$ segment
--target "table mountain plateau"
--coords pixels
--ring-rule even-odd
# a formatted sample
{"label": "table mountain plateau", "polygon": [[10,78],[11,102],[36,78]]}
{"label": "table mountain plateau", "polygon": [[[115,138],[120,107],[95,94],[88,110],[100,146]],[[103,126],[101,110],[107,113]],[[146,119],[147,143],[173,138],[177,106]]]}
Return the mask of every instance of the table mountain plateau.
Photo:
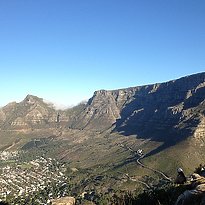
{"label": "table mountain plateau", "polygon": [[[64,152],[58,151],[58,153],[74,160],[81,161],[81,153],[91,152],[93,146],[102,142],[105,145],[97,147],[96,153],[102,151],[102,156],[104,153],[104,149],[110,146],[114,149],[112,154],[118,153],[116,150],[121,148],[121,152],[128,152],[118,145],[123,143],[128,144],[135,149],[141,147],[146,150],[147,162],[152,164],[151,159],[156,160],[157,155],[159,160],[163,156],[174,158],[179,154],[182,162],[176,160],[178,164],[183,163],[185,167],[189,167],[186,158],[191,156],[192,151],[194,153],[191,159],[198,158],[194,163],[198,163],[204,156],[201,151],[204,147],[205,133],[205,73],[200,73],[167,82],[110,91],[104,90],[96,91],[86,104],[82,104],[66,110],[56,110],[52,105],[45,103],[42,99],[35,96],[29,95],[20,103],[13,102],[0,109],[0,141],[2,141],[2,148],[13,143],[8,136],[16,140],[17,135],[21,142],[18,148],[28,141],[21,138],[22,134],[34,138],[49,137],[54,136],[59,140],[69,140],[69,146],[70,152],[64,146]],[[186,157],[181,155],[184,151],[188,154]],[[124,165],[121,157],[119,160]],[[80,142],[82,147],[78,148]],[[87,146],[92,146],[89,150]],[[106,136],[109,140],[105,141]],[[88,158],[85,164],[88,164]]]}

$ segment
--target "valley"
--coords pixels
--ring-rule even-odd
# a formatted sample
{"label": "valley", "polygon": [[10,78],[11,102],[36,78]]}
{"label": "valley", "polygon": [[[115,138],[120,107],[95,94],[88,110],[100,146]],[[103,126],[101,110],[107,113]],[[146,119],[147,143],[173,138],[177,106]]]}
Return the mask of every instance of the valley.
{"label": "valley", "polygon": [[[187,175],[193,172],[198,165],[204,162],[205,134],[205,73],[200,73],[167,82],[108,91],[104,90],[96,91],[87,103],[82,103],[66,110],[56,110],[51,104],[47,104],[43,99],[32,95],[27,95],[25,99],[18,103],[14,102],[0,108],[0,171],[1,199],[16,204],[11,200],[25,200],[20,204],[32,204],[28,198],[28,194],[33,201],[39,199],[38,203],[50,204],[52,199],[65,196],[75,196],[78,204],[91,200],[100,204],[99,200],[106,196],[111,200],[115,194],[136,191],[140,193],[145,189],[153,186],[159,182],[164,183],[174,180],[177,168],[181,166]],[[86,191],[87,199],[80,196]]]}

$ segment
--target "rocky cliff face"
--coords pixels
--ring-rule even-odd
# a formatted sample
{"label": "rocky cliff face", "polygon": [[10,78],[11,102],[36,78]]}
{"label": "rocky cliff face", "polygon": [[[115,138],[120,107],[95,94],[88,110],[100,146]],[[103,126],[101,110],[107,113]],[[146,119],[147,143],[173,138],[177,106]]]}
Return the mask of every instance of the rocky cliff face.
{"label": "rocky cliff face", "polygon": [[96,91],[87,104],[82,104],[65,111],[57,111],[51,106],[47,104],[41,99],[37,97],[29,95],[20,103],[11,103],[0,109],[0,125],[1,129],[29,129],[54,127],[58,124],[63,127],[71,129],[103,131],[111,127],[115,131],[120,132],[125,135],[135,135],[140,138],[148,138],[159,141],[166,141],[167,136],[171,136],[174,140],[178,140],[179,135],[182,138],[193,134],[198,140],[204,137],[205,117],[205,73],[200,73],[164,83],[129,88],[110,91],[102,90]]}
{"label": "rocky cliff face", "polygon": [[165,83],[146,86],[141,87],[140,89],[136,91],[131,102],[125,104],[121,111],[121,118],[116,123],[116,129],[127,134],[136,134],[143,137],[150,137],[150,134],[154,136],[155,133],[159,138],[163,138],[163,133],[160,132],[163,130],[169,132],[178,131],[183,128],[189,129],[186,132],[192,132],[193,129],[195,129],[203,115],[205,95],[205,73],[196,75],[190,76],[173,81]]}
{"label": "rocky cliff face", "polygon": [[127,135],[134,134],[139,137],[146,138],[154,138],[155,140],[164,141],[167,135],[177,136],[180,131],[182,135],[190,135],[194,133],[198,136],[203,133],[204,126],[205,94],[205,73],[198,74],[189,76],[176,80],[163,83],[117,90],[111,91],[107,91],[103,90],[95,92],[93,97],[90,99],[85,108],[77,117],[73,127],[83,129],[90,129],[103,130],[109,128],[111,125],[117,131]]}
{"label": "rocky cliff face", "polygon": [[116,101],[115,97],[112,92],[103,90],[99,90],[101,91],[96,91],[93,96],[88,102],[85,108],[78,116],[73,124],[73,128],[85,129],[104,130],[112,126],[112,124],[116,122],[116,119],[120,117],[120,109],[117,104]]}

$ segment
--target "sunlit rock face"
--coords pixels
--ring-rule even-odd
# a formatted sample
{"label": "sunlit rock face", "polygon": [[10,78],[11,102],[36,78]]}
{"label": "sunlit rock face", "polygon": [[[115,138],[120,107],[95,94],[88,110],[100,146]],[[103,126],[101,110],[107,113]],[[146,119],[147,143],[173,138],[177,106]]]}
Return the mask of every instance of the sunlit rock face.
{"label": "sunlit rock face", "polygon": [[163,132],[170,133],[174,133],[173,136],[182,131],[186,135],[193,135],[197,138],[203,138],[204,134],[205,93],[205,73],[200,73],[167,82],[116,90],[102,90],[96,91],[86,104],[82,104],[66,110],[55,110],[53,106],[44,102],[43,99],[35,96],[29,95],[20,103],[11,103],[0,109],[0,128],[4,130],[8,129],[12,130],[31,129],[40,129],[61,127],[63,129],[91,130],[102,131],[109,129],[119,132],[125,135],[133,134],[142,138],[149,138],[162,141],[165,136]]}
{"label": "sunlit rock face", "polygon": [[75,198],[73,197],[61,197],[63,198],[53,199],[52,201],[52,205],[75,205]]}
{"label": "sunlit rock face", "polygon": [[96,91],[93,96],[88,102],[86,106],[78,116],[73,124],[73,127],[81,129],[88,129],[105,130],[112,126],[114,130],[125,134],[126,135],[134,134],[143,138],[148,137],[154,137],[158,140],[163,140],[164,132],[174,133],[174,136],[182,130],[187,132],[186,135],[191,134],[197,129],[203,129],[202,120],[204,116],[205,84],[205,73],[188,76],[177,80],[170,81],[165,83],[149,85],[109,91],[104,90]]}

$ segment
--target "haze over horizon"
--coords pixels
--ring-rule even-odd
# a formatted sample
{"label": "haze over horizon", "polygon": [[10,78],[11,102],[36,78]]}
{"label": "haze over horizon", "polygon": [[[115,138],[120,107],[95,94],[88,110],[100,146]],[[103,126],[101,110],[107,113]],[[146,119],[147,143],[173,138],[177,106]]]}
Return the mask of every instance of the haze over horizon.
{"label": "haze over horizon", "polygon": [[103,89],[110,90],[168,81],[192,74],[205,71],[205,63],[204,53],[205,43],[205,2],[201,0],[197,1],[187,0],[175,1],[148,0],[144,1],[132,0],[126,1],[118,0],[107,0],[101,1],[87,0],[71,1],[61,0],[60,3],[54,0],[31,1],[21,0],[15,1],[9,0],[0,2],[0,41],[1,45],[0,54],[0,64],[1,78],[0,85],[2,90],[0,96],[0,107],[12,101],[22,101],[28,93],[52,102],[60,107],[70,106],[92,97],[94,91]]}

